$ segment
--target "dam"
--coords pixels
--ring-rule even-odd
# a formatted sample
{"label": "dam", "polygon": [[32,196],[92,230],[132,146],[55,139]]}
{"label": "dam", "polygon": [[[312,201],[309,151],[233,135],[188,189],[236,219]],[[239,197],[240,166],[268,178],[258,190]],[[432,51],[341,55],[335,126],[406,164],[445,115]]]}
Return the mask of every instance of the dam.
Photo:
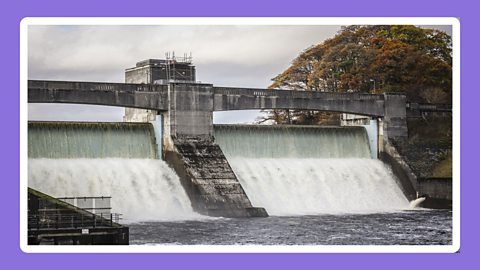
{"label": "dam", "polygon": [[[151,59],[137,63],[136,67],[126,70],[126,83],[69,82],[65,81],[29,81],[28,100],[32,103],[78,103],[125,107],[124,122],[107,123],[95,122],[28,122],[28,186],[53,197],[111,196],[112,211],[122,213],[124,222],[130,225],[130,239],[135,244],[343,244],[431,244],[433,239],[443,244],[451,242],[451,211],[425,212],[410,209],[410,202],[423,190],[436,190],[436,183],[424,188],[397,150],[394,142],[407,136],[405,96],[397,93],[375,94],[304,92],[281,90],[220,87],[194,81],[196,71],[187,62],[177,67],[187,75],[172,79],[164,67],[178,63]],[[214,111],[245,110],[249,109],[298,109],[348,113],[364,115],[376,123],[367,130],[364,126],[223,125],[213,125]],[[331,231],[330,223],[340,224],[341,231]],[[420,223],[408,224],[411,217]],[[441,229],[430,234],[440,223]],[[379,229],[373,236],[367,233]],[[404,227],[411,231],[404,235]]]}
{"label": "dam", "polygon": [[[123,221],[130,227],[130,244],[259,244],[263,245],[322,244],[447,244],[451,242],[451,212],[443,210],[425,212],[410,210],[409,203],[390,168],[379,160],[371,158],[366,130],[361,127],[263,126],[241,125],[214,125],[214,136],[253,207],[262,207],[271,217],[248,219],[213,219],[195,211],[194,201],[187,193],[174,169],[154,153],[156,139],[153,125],[149,123],[124,123],[30,122],[29,151],[32,155],[28,167],[29,186],[56,197],[95,196],[111,195],[112,199],[112,211],[123,214]],[[111,137],[129,137],[121,152],[112,145],[105,146],[101,152],[91,147],[99,142],[108,143],[103,133],[106,129]],[[74,129],[81,132],[75,132],[79,137],[63,135]],[[46,145],[59,150],[54,155]],[[86,133],[90,139],[84,139]]]}
{"label": "dam", "polygon": [[[244,125],[214,125],[214,135],[252,205],[262,207],[271,215],[285,215],[382,212],[408,209],[408,201],[403,194],[390,169],[379,160],[372,159],[366,132],[363,127],[264,126]],[[157,142],[153,125],[149,123],[93,123],[71,122],[29,122],[29,186],[54,196],[81,196],[87,194],[93,196],[111,195],[116,212],[122,213],[127,221],[174,220],[195,218],[201,216],[193,211],[195,202],[188,197],[177,174],[165,162],[157,157]]]}

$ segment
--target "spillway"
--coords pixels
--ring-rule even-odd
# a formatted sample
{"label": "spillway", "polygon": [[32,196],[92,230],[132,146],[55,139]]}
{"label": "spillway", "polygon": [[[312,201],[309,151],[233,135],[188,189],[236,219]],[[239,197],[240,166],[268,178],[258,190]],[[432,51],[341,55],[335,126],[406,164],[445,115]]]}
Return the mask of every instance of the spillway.
{"label": "spillway", "polygon": [[276,126],[216,125],[215,130],[215,137],[254,206],[264,206],[270,215],[289,215],[385,212],[408,209],[409,203],[398,186],[390,169],[378,160],[370,158],[370,150],[365,129],[361,127],[336,127],[326,128],[302,126]]}
{"label": "spillway", "polygon": [[154,130],[152,124],[142,123],[104,123],[82,122],[30,122],[28,129],[28,158],[109,158],[113,157],[118,158],[145,158],[147,159],[156,158],[157,148]]}
{"label": "spillway", "polygon": [[50,122],[29,122],[28,145],[29,160],[28,165],[28,186],[55,197],[88,196],[111,196],[112,212],[121,213],[125,221],[129,222],[155,220],[179,220],[190,219],[200,217],[193,210],[189,199],[182,187],[177,175],[173,171],[164,161],[157,159],[155,134],[150,123],[92,123]]}

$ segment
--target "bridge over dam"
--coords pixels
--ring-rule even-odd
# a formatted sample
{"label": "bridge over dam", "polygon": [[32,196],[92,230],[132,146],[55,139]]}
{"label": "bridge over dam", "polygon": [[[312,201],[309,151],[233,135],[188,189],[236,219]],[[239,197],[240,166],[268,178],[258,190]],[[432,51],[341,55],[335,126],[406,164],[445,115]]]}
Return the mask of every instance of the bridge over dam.
{"label": "bridge over dam", "polygon": [[414,199],[418,190],[418,184],[415,176],[390,141],[408,137],[407,123],[407,105],[405,95],[396,93],[374,94],[297,91],[274,89],[261,89],[230,87],[218,87],[211,84],[199,83],[189,80],[167,80],[154,71],[159,68],[154,61],[148,60],[144,63],[137,63],[137,67],[126,70],[126,83],[28,80],[28,103],[63,103],[117,106],[126,108],[125,120],[145,122],[155,120],[156,115],[161,115],[161,138],[157,138],[162,157],[175,172],[187,194],[195,211],[206,215],[232,217],[251,217],[268,215],[261,205],[252,205],[250,197],[245,191],[224,152],[217,142],[212,113],[220,111],[275,109],[310,110],[347,113],[372,117],[378,121],[377,140],[378,157],[390,167],[398,179],[400,188],[408,199]]}
{"label": "bridge over dam", "polygon": [[172,83],[168,85],[142,84],[126,83],[128,84],[113,83],[58,81],[50,81],[28,80],[28,103],[64,103],[101,105],[125,107],[157,111],[163,114],[169,112],[171,135],[176,137],[207,136],[212,136],[212,118],[214,111],[248,110],[257,109],[289,109],[340,112],[377,117],[384,121],[383,128],[384,134],[390,137],[407,137],[406,114],[406,103],[404,95],[395,93],[381,94],[341,93],[281,90],[223,87],[215,87],[210,84],[182,83]]}

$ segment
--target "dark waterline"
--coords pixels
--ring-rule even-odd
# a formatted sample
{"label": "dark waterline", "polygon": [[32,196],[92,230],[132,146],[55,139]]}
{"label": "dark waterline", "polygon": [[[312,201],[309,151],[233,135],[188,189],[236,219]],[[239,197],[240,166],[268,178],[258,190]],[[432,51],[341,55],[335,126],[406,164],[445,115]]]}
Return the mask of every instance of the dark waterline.
{"label": "dark waterline", "polygon": [[269,245],[448,245],[452,244],[452,212],[448,210],[416,210],[393,213],[343,215],[329,215],[278,217],[239,219],[219,219],[195,221],[167,222],[146,222],[130,224],[130,244],[134,245],[153,244],[202,245],[246,245],[250,244]]}

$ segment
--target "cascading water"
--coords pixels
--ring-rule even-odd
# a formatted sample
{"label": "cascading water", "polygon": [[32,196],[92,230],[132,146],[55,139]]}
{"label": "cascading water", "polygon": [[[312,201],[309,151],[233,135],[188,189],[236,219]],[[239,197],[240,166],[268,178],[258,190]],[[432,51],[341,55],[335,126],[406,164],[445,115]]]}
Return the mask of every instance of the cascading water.
{"label": "cascading water", "polygon": [[29,126],[29,143],[28,186],[55,197],[86,196],[112,196],[112,212],[121,213],[126,222],[153,220],[179,220],[196,218],[200,216],[193,212],[188,198],[180,183],[177,175],[168,167],[164,161],[156,159],[156,147],[154,133],[152,126],[146,123],[64,123],[60,122],[50,123],[41,123],[31,122]]}
{"label": "cascading water", "polygon": [[156,158],[156,141],[152,125],[144,123],[99,123],[77,122],[30,122],[28,129],[28,158],[107,158],[111,157],[124,158]]}
{"label": "cascading water", "polygon": [[409,203],[398,186],[390,170],[380,161],[371,158],[366,131],[360,127],[323,128],[313,127],[273,126],[241,126],[219,125],[214,127],[216,140],[224,152],[254,206],[264,206],[270,215],[283,215],[380,212],[408,209]]}
{"label": "cascading water", "polygon": [[360,127],[352,127],[344,128],[330,127],[320,128],[312,126],[266,126],[258,125],[254,126],[242,125],[215,125],[215,135],[216,141],[221,147],[225,154],[233,157],[256,158],[370,158],[370,152],[367,135],[364,128]]}

